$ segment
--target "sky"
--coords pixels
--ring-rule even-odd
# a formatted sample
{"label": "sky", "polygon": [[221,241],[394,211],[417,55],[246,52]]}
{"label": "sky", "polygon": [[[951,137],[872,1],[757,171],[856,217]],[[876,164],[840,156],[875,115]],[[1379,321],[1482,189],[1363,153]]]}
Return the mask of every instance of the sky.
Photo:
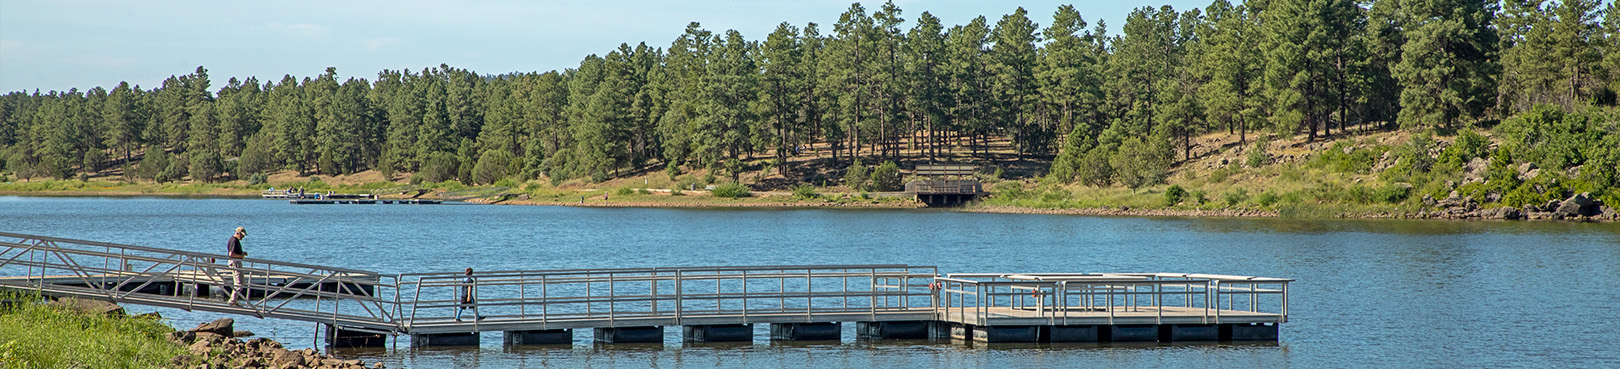
{"label": "sky", "polygon": [[[216,90],[231,77],[257,76],[261,83],[289,74],[298,77],[315,76],[334,66],[340,78],[355,77],[373,79],[381,69],[417,69],[444,64],[485,74],[558,70],[576,66],[586,55],[607,53],[622,43],[666,47],[694,20],[710,31],[739,30],[748,40],[761,40],[782,21],[801,27],[810,21],[820,24],[823,36],[832,34],[831,26],[852,2],[848,0],[690,0],[582,1],[566,0],[510,1],[501,0],[283,1],[76,0],[62,1],[0,0],[0,92],[109,88],[124,80],[150,90],[170,75],[184,75],[204,65]],[[1211,0],[1095,1],[896,0],[908,27],[918,14],[927,10],[949,27],[982,15],[994,21],[1022,6],[1042,28],[1060,4],[1073,4],[1093,27],[1098,19],[1106,20],[1111,34],[1117,34],[1131,8],[1169,4],[1180,10],[1207,6]],[[881,7],[881,2],[865,1],[869,13]]]}

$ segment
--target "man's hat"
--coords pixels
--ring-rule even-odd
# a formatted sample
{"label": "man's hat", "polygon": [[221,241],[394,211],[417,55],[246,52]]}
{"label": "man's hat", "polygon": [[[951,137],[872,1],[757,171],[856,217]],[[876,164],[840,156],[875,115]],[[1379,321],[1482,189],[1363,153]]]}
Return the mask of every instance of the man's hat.
{"label": "man's hat", "polygon": [[235,231],[238,234],[246,235],[246,231],[244,227],[237,227]]}

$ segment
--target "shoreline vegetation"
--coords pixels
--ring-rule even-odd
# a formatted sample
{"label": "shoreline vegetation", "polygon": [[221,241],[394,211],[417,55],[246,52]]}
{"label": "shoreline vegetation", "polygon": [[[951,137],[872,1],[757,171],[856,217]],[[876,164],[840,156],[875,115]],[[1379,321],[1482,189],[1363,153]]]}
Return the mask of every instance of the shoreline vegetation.
{"label": "shoreline vegetation", "polygon": [[1483,219],[1617,219],[1620,185],[1620,4],[1587,0],[1533,2],[1287,1],[1240,2],[1217,0],[1202,8],[1138,7],[1114,30],[1067,5],[1046,15],[1023,10],[949,26],[927,12],[909,13],[893,3],[853,5],[824,25],[782,23],[768,36],[709,30],[694,21],[664,45],[625,44],[562,70],[484,74],[447,65],[340,78],[335,67],[308,78],[214,78],[202,67],[154,85],[5,93],[0,99],[0,194],[250,196],[268,187],[359,193],[417,184],[444,193],[501,186],[507,195],[487,202],[587,206],[729,207],[917,207],[895,196],[919,164],[970,164],[990,194],[966,211],[1145,215]]}
{"label": "shoreline vegetation", "polygon": [[225,318],[202,324],[193,329],[182,330],[172,327],[157,312],[130,316],[118,305],[109,302],[71,298],[48,300],[31,293],[0,289],[0,368],[284,368],[384,369],[382,362],[367,366],[359,360],[344,360],[320,353],[314,349],[288,350],[283,344],[267,338],[241,339],[253,336],[252,332],[234,330],[234,319]]}
{"label": "shoreline vegetation", "polygon": [[[1216,133],[1198,137],[1197,160],[1178,163],[1165,170],[1163,183],[1136,188],[1065,183],[1047,176],[1019,174],[1028,167],[982,167],[977,177],[986,183],[987,197],[969,205],[947,209],[962,212],[1126,216],[1304,218],[1564,220],[1617,221],[1612,192],[1586,193],[1579,167],[1560,172],[1542,171],[1531,161],[1504,170],[1493,155],[1506,155],[1503,128],[1491,130],[1454,132],[1452,137],[1437,137],[1426,131],[1396,130],[1367,130],[1315,142],[1275,137],[1253,147],[1238,146],[1234,136]],[[504,195],[466,200],[483,204],[608,207],[721,208],[923,208],[922,204],[897,192],[878,192],[871,179],[839,178],[823,186],[768,187],[785,179],[765,167],[741,172],[740,193],[717,194],[726,181],[703,172],[671,176],[660,171],[592,183],[578,179],[554,185],[537,179],[520,183],[507,178],[492,185],[505,188]],[[424,184],[413,173],[395,173],[386,178],[376,171],[334,176],[306,175],[284,170],[253,186],[244,181],[159,183],[118,177],[0,182],[0,195],[43,196],[114,196],[257,197],[264,188],[302,188],[310,192],[367,193],[410,185],[429,190],[423,198],[492,186],[468,186],[454,180]],[[1556,211],[1578,197],[1585,204],[1561,215]],[[1517,191],[1519,198],[1520,207],[1506,204],[1502,196]],[[901,169],[893,175],[889,182],[914,179]],[[1413,169],[1416,164],[1431,167],[1426,173]],[[1470,151],[1484,157],[1462,158]],[[409,197],[398,194],[381,194],[385,197]]]}

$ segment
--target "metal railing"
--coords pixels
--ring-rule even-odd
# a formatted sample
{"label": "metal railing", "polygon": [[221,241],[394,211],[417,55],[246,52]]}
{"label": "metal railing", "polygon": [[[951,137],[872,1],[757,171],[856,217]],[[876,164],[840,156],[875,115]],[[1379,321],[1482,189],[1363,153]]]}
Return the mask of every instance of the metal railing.
{"label": "metal railing", "polygon": [[1069,324],[1084,319],[1115,324],[1116,320],[1128,318],[1138,322],[1148,318],[1155,325],[1167,318],[1197,318],[1201,324],[1219,324],[1225,321],[1285,323],[1288,315],[1288,285],[1292,279],[1202,274],[1148,273],[1107,273],[1101,274],[1067,273],[1033,274],[972,273],[950,275],[940,278],[939,320],[987,326],[999,319],[1039,320],[1044,324]]}
{"label": "metal railing", "polygon": [[[401,274],[403,304],[401,314],[409,329],[450,322],[458,309],[476,307],[486,321],[473,320],[473,324],[504,323],[551,323],[589,321],[613,325],[657,321],[677,326],[690,319],[733,319],[741,325],[766,317],[802,316],[804,321],[813,321],[818,314],[866,314],[875,319],[882,313],[902,311],[932,312],[934,296],[927,287],[937,275],[937,268],[902,265],[818,265],[814,266],[737,266],[476,272],[471,277],[457,273]],[[467,287],[473,288],[474,303],[469,305],[458,301]]]}
{"label": "metal railing", "polygon": [[[115,302],[326,323],[395,334],[397,277],[358,270],[249,258],[243,259],[239,268],[227,264],[228,256],[119,244],[0,232],[0,287],[33,291],[45,295],[101,299]],[[226,301],[233,291],[240,293],[241,299],[234,305]],[[211,293],[210,286],[218,286],[220,291]]]}

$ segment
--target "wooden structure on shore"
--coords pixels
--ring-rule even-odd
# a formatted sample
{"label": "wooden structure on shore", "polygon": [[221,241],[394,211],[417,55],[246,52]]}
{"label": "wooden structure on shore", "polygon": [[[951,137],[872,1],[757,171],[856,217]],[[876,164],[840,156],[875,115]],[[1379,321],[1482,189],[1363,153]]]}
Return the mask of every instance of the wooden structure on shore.
{"label": "wooden structure on shore", "polygon": [[[771,340],[840,340],[844,323],[854,323],[860,339],[955,339],[982,342],[1156,342],[1278,340],[1279,326],[1288,320],[1288,279],[1204,274],[1150,273],[1001,273],[939,274],[936,267],[892,264],[869,265],[710,266],[700,267],[487,271],[476,273],[471,284],[461,272],[394,274],[248,258],[240,269],[225,266],[221,255],[0,232],[0,288],[115,302],[324,323],[328,344],[339,346],[382,346],[388,336],[409,335],[416,346],[478,345],[483,332],[502,332],[507,345],[572,344],[575,330],[589,330],[595,341],[606,343],[663,342],[666,327],[676,327],[687,342],[753,341],[753,324],[769,324]],[[467,319],[456,319],[459,291],[470,286],[477,298]],[[240,287],[252,297],[236,304],[226,304],[221,296]]]}
{"label": "wooden structure on shore", "polygon": [[917,165],[915,175],[927,178],[909,182],[905,184],[905,193],[914,195],[916,199],[931,207],[960,205],[975,199],[983,192],[982,184],[973,176],[977,167],[970,165]]}

